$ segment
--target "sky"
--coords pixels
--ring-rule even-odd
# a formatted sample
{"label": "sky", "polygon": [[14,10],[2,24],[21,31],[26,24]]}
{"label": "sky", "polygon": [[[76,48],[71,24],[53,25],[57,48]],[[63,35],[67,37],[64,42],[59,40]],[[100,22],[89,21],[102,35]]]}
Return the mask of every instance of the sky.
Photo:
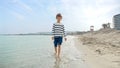
{"label": "sky", "polygon": [[107,23],[110,22],[113,27],[113,23],[112,20],[113,16],[120,13],[120,0],[0,0],[0,34],[6,34],[23,33],[28,33],[45,32],[49,32],[52,30],[52,26],[56,21],[55,17],[57,13],[61,13],[63,17],[62,22],[65,26],[65,30],[68,31],[87,31],[89,30],[91,25],[93,25],[96,31],[97,30],[103,27],[101,26],[103,23]]}

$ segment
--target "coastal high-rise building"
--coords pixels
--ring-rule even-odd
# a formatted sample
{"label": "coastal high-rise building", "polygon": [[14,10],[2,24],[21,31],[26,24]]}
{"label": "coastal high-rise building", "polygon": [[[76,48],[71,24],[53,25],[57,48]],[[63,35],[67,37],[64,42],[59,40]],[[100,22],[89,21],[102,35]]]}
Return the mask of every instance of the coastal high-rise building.
{"label": "coastal high-rise building", "polygon": [[120,14],[118,14],[114,16],[113,19],[114,25],[114,29],[120,30]]}

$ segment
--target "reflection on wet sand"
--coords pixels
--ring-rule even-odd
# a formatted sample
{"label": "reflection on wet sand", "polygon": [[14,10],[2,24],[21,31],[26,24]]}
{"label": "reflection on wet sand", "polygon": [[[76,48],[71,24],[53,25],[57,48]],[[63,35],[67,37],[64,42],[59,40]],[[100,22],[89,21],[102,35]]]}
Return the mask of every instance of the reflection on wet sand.
{"label": "reflection on wet sand", "polygon": [[60,58],[55,57],[55,62],[53,68],[60,68],[60,64],[61,60]]}

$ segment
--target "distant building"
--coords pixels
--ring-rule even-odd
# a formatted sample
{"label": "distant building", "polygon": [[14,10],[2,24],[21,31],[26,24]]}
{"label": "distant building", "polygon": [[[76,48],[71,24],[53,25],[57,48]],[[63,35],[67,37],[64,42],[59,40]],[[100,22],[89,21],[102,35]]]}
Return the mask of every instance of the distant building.
{"label": "distant building", "polygon": [[94,31],[94,26],[90,26],[90,31]]}
{"label": "distant building", "polygon": [[115,29],[120,30],[120,14],[119,14],[117,16],[116,14],[113,18],[114,26]]}

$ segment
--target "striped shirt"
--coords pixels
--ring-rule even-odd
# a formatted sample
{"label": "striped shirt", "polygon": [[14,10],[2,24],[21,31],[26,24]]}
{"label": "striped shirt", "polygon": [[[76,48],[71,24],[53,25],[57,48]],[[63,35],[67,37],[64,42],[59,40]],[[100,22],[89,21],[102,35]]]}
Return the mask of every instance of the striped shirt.
{"label": "striped shirt", "polygon": [[53,26],[52,30],[52,34],[56,37],[57,36],[62,36],[63,37],[64,36],[65,38],[66,35],[64,27],[64,25],[60,23],[54,23]]}

